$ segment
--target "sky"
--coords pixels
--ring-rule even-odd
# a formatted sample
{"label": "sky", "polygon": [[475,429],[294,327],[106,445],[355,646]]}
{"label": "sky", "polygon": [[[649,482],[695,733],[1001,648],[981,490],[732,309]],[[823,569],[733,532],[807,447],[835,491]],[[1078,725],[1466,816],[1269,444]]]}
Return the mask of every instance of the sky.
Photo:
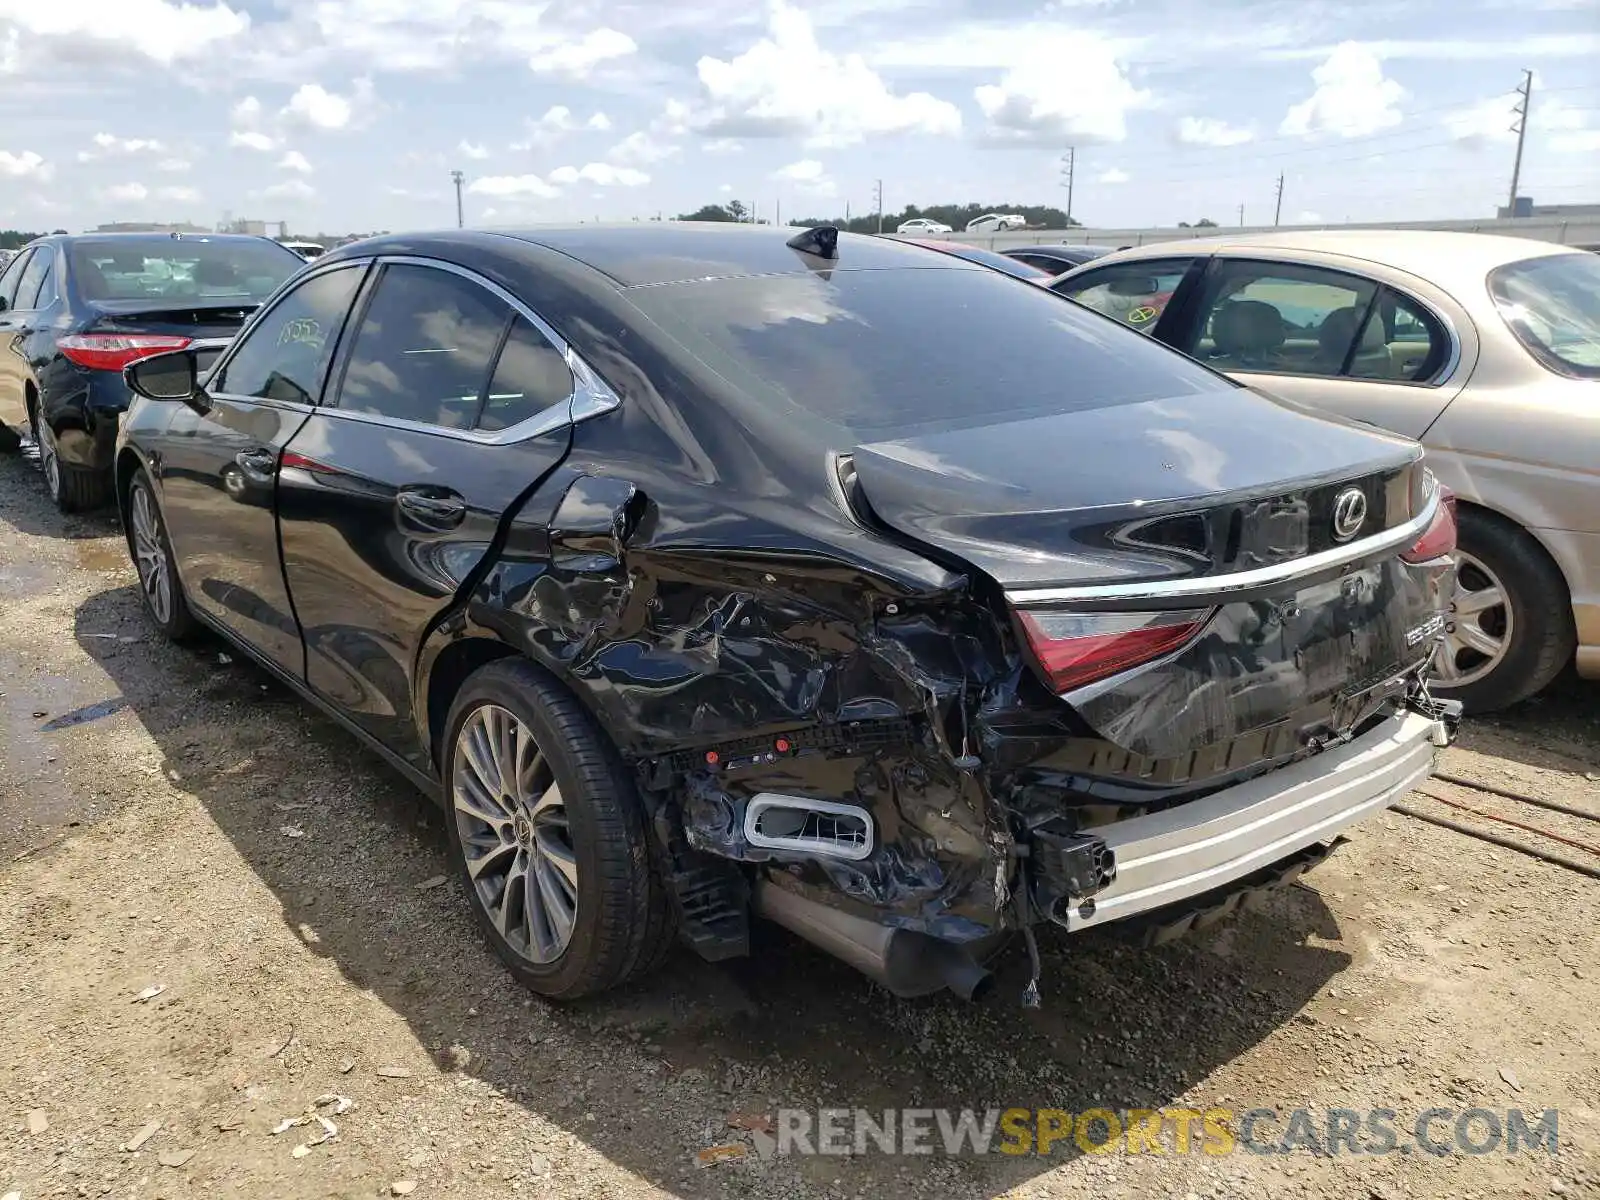
{"label": "sky", "polygon": [[297,234],[451,226],[456,216],[451,170],[463,171],[468,224],[647,219],[738,199],[765,219],[871,212],[880,179],[884,208],[979,201],[1066,205],[1062,157],[1073,148],[1072,215],[1093,227],[1147,226],[1271,219],[1281,173],[1284,223],[1488,217],[1508,196],[1517,88],[1526,67],[1535,74],[1520,192],[1540,203],[1600,202],[1600,0],[935,0],[310,0],[0,0],[0,227],[81,229],[116,220],[282,219]]}

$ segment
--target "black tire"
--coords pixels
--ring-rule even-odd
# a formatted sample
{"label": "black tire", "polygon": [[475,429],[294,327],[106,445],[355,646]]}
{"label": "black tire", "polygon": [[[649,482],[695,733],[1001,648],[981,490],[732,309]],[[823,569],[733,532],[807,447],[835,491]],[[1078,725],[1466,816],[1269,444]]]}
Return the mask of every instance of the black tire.
{"label": "black tire", "polygon": [[[645,811],[633,778],[608,739],[574,697],[542,669],[523,659],[504,659],[480,669],[467,679],[451,708],[442,749],[446,824],[462,884],[477,923],[498,956],[525,986],[550,999],[570,1000],[603,992],[650,972],[666,958],[676,941],[675,909],[654,860]],[[462,729],[474,714],[495,707],[507,710],[530,732],[559,789],[577,873],[575,915],[569,942],[548,962],[538,962],[502,936],[469,870],[462,825],[482,830],[473,817],[459,815],[456,802],[457,774],[463,770],[457,746]]]}
{"label": "black tire", "polygon": [[19,433],[0,421],[0,453],[10,454],[20,452],[21,438]]}
{"label": "black tire", "polygon": [[[1477,678],[1460,685],[1447,684],[1436,669],[1432,689],[1438,696],[1460,700],[1468,713],[1486,713],[1506,708],[1540,691],[1552,681],[1573,657],[1576,638],[1568,586],[1558,567],[1530,535],[1509,520],[1465,504],[1458,511],[1458,550],[1480,563],[1503,593],[1510,622],[1510,640],[1498,664]],[[1458,559],[1458,567],[1466,584],[1477,583],[1482,572]],[[1450,653],[1448,644],[1439,653]]]}
{"label": "black tire", "polygon": [[[179,644],[191,641],[199,630],[188,604],[177,571],[168,533],[152,483],[144,469],[139,467],[129,484],[125,536],[139,581],[140,594],[147,615],[169,640]],[[153,594],[146,563],[141,561],[141,542],[138,513],[142,495],[147,497],[158,548],[165,565],[165,584],[168,600],[165,613]]]}
{"label": "black tire", "polygon": [[110,470],[101,471],[85,469],[61,462],[55,447],[53,432],[41,422],[36,402],[29,412],[33,438],[40,454],[41,469],[47,491],[59,511],[66,514],[94,511],[106,507],[113,499],[114,477]]}

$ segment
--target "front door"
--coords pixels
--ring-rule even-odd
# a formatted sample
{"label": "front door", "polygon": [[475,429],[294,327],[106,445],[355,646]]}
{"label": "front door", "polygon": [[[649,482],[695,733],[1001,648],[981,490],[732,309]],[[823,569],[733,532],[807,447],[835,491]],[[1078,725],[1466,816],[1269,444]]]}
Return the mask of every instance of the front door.
{"label": "front door", "polygon": [[564,349],[537,319],[493,285],[440,265],[409,259],[382,265],[336,366],[327,404],[313,412],[286,448],[279,482],[280,530],[285,573],[306,642],[306,679],[313,689],[422,770],[431,770],[430,756],[417,735],[413,701],[414,668],[424,639],[484,559],[508,510],[560,463],[570,443],[568,416],[575,383]]}
{"label": "front door", "polygon": [[280,453],[319,402],[332,354],[367,267],[359,262],[308,277],[251,324],[205,385],[210,408],[203,416],[186,407],[177,413],[160,443],[160,489],[178,569],[190,605],[259,652],[266,660],[297,677],[304,676],[303,648],[281,568],[276,530],[275,507]]}

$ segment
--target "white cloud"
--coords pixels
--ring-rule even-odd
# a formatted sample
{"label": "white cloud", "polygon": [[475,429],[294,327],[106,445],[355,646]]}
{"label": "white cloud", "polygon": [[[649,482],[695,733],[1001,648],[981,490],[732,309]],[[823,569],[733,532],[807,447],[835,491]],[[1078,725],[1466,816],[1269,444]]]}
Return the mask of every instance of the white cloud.
{"label": "white cloud", "polygon": [[156,164],[157,169],[163,172],[174,173],[180,173],[189,171],[193,164],[187,159],[173,157],[164,159]]}
{"label": "white cloud", "polygon": [[607,153],[606,157],[614,162],[648,165],[677,155],[681,151],[678,146],[665,143],[645,130],[635,132],[614,145]]}
{"label": "white cloud", "polygon": [[29,36],[75,48],[92,48],[103,54],[131,52],[164,66],[213,54],[218,44],[245,33],[250,28],[250,16],[223,3],[171,2],[167,0],[118,0],[111,2],[30,3],[26,0],[0,0],[0,21]]}
{"label": "white cloud", "polygon": [[31,151],[24,151],[19,154],[0,150],[0,177],[15,179],[30,178],[45,182],[53,175],[53,167],[38,153]]}
{"label": "white cloud", "polygon": [[1255,140],[1255,132],[1251,128],[1231,126],[1222,120],[1208,117],[1183,117],[1179,122],[1176,132],[1177,140],[1182,144],[1218,147],[1234,146]]}
{"label": "white cloud", "polygon": [[279,115],[287,122],[323,131],[336,131],[350,127],[360,108],[372,98],[372,81],[363,78],[355,81],[351,95],[347,97],[330,91],[315,83],[302,84]]}
{"label": "white cloud", "polygon": [[1130,176],[1124,171],[1118,168],[1112,167],[1103,171],[1095,177],[1095,183],[1114,185],[1129,182]]}
{"label": "white cloud", "polygon": [[636,169],[602,162],[591,162],[580,168],[569,166],[559,167],[550,173],[549,178],[552,183],[570,185],[583,180],[603,187],[615,186],[632,187],[642,186],[650,181],[650,175]]}
{"label": "white cloud", "polygon": [[633,38],[614,29],[603,27],[576,38],[565,38],[553,35],[529,56],[528,67],[536,73],[583,74],[603,62],[635,53],[638,47]]}
{"label": "white cloud", "polygon": [[559,190],[537,175],[528,174],[517,176],[492,176],[476,179],[468,187],[468,193],[497,197],[533,197],[541,199],[551,199],[559,195]]}
{"label": "white cloud", "polygon": [[731,184],[724,183],[719,186],[718,191],[722,194],[732,194],[733,188]]}
{"label": "white cloud", "polygon": [[279,169],[288,170],[306,174],[312,173],[313,169],[311,164],[301,152],[290,150],[276,164]]}
{"label": "white cloud", "polygon": [[1322,132],[1350,138],[1364,136],[1398,124],[1403,120],[1397,104],[1408,94],[1400,84],[1384,76],[1382,60],[1372,48],[1356,42],[1344,42],[1311,72],[1316,87],[1311,96],[1289,109],[1279,129],[1284,135],[1308,137]]}
{"label": "white cloud", "polygon": [[265,198],[288,200],[308,200],[315,196],[315,189],[306,181],[299,179],[290,179],[264,188],[259,195]]}
{"label": "white cloud", "polygon": [[103,194],[106,199],[113,202],[137,202],[146,199],[149,193],[147,188],[140,182],[129,182],[122,184],[114,185],[105,189]]}
{"label": "white cloud", "polygon": [[201,194],[196,188],[185,186],[170,186],[157,189],[156,195],[162,199],[182,203],[197,203],[202,199]]}
{"label": "white cloud", "polygon": [[[1060,146],[1065,140],[1119,142],[1125,138],[1127,112],[1152,104],[1151,94],[1134,86],[1119,62],[1112,45],[1095,35],[1084,33],[1065,43],[1057,39],[1020,47],[1016,63],[1003,73],[998,83],[975,88],[974,97],[987,119],[985,141]],[[1062,61],[1064,44],[1071,47]]]}
{"label": "white cloud", "polygon": [[233,126],[240,129],[252,129],[258,127],[263,117],[263,106],[255,96],[249,95],[237,102],[230,111],[230,119]]}
{"label": "white cloud", "polygon": [[1303,210],[1296,215],[1294,224],[1320,224],[1325,221],[1321,213],[1309,210]]}
{"label": "white cloud", "polygon": [[788,164],[771,173],[773,179],[794,185],[803,191],[816,196],[831,196],[836,194],[837,186],[834,180],[828,176],[821,162],[814,159],[803,159]]}
{"label": "white cloud", "polygon": [[729,138],[715,138],[704,142],[701,148],[707,154],[730,154],[743,152],[745,146],[737,140]]}
{"label": "white cloud", "polygon": [[229,146],[248,149],[260,152],[271,152],[277,149],[279,142],[274,138],[261,132],[253,131],[235,130],[230,134]]}
{"label": "white cloud", "polygon": [[94,135],[91,148],[79,152],[78,157],[79,162],[90,162],[102,158],[131,156],[143,153],[162,153],[165,147],[159,140],[139,138],[122,139],[104,132]]}
{"label": "white cloud", "polygon": [[554,145],[568,135],[582,131],[605,132],[611,128],[612,122],[604,112],[596,111],[585,121],[581,122],[576,118],[571,109],[564,105],[555,105],[550,108],[536,121],[526,121],[527,136],[524,140],[510,144],[510,149],[517,152]]}
{"label": "white cloud", "polygon": [[459,142],[458,147],[459,152],[469,159],[476,160],[488,159],[490,153],[487,147],[481,144],[474,144],[464,139]]}
{"label": "white cloud", "polygon": [[916,133],[958,134],[961,122],[958,108],[923,91],[897,96],[859,54],[836,55],[818,46],[809,16],[780,0],[774,0],[769,11],[768,34],[745,52],[727,61],[706,55],[696,65],[707,105],[693,123],[709,134],[732,137],[802,137],[809,146],[846,146],[876,135]]}

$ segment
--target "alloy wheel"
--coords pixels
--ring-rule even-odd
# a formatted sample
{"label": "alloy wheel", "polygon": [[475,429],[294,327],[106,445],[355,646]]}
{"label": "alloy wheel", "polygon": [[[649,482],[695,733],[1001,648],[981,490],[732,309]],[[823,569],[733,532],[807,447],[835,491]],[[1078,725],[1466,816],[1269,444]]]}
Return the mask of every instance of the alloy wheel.
{"label": "alloy wheel", "polygon": [[1434,660],[1434,677],[1440,685],[1449,688],[1463,687],[1486,677],[1506,658],[1514,631],[1514,618],[1503,583],[1479,558],[1458,550],[1455,555],[1457,568],[1455,592],[1447,614],[1445,640]]}
{"label": "alloy wheel", "polygon": [[46,422],[35,419],[35,439],[38,449],[41,469],[51,497],[60,497],[61,469],[53,433]]}
{"label": "alloy wheel", "polygon": [[172,610],[171,578],[166,554],[162,541],[154,502],[148,489],[141,484],[135,484],[130,497],[131,523],[136,567],[146,600],[157,621],[164,625],[170,620]]}
{"label": "alloy wheel", "polygon": [[463,857],[473,890],[501,937],[519,955],[536,964],[548,964],[560,957],[571,941],[576,921],[578,897],[578,867],[571,837],[567,809],[551,767],[537,745],[531,730],[511,710],[488,702],[472,710],[463,723],[455,743],[451,800]]}

